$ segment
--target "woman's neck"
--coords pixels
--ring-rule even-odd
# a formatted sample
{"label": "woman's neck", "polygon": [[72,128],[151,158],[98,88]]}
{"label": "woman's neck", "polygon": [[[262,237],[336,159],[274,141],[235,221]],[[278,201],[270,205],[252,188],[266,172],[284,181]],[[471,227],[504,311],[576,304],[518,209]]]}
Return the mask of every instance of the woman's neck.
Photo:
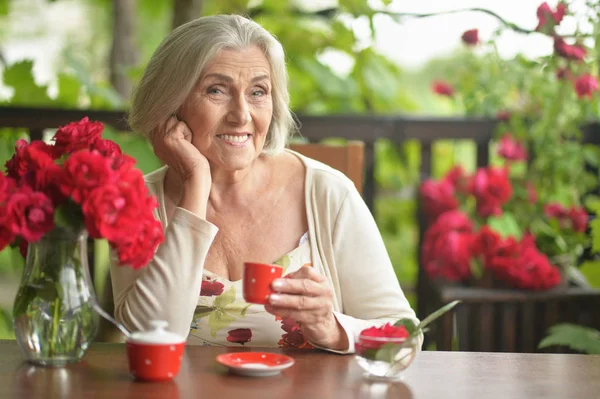
{"label": "woman's neck", "polygon": [[263,188],[267,186],[272,178],[271,174],[266,166],[266,161],[263,157],[259,157],[247,169],[235,171],[221,170],[215,168],[211,168],[212,183],[209,201],[212,207],[216,210],[226,206],[250,206],[256,199],[258,193],[263,192]]}

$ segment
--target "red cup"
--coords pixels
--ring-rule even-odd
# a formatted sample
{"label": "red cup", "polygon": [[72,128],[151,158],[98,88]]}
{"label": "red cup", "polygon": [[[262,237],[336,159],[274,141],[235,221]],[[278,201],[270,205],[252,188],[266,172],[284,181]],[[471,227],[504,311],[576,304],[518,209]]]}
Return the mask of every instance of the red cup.
{"label": "red cup", "polygon": [[178,374],[180,368],[181,358],[184,352],[185,347],[185,343],[173,344],[146,344],[127,342],[126,345],[129,362],[129,372],[137,379],[145,381],[163,381],[170,380]]}
{"label": "red cup", "polygon": [[283,268],[277,265],[252,262],[244,262],[243,283],[243,297],[248,303],[263,304],[267,304],[269,295],[273,293],[271,287],[271,283],[276,279],[281,277],[283,273]]}
{"label": "red cup", "polygon": [[168,322],[160,320],[150,320],[151,329],[146,331],[140,331],[132,333],[127,339],[126,344],[126,348],[130,372],[136,379],[146,381],[161,381],[170,380],[178,374],[182,357],[185,349],[185,338],[166,330]]}

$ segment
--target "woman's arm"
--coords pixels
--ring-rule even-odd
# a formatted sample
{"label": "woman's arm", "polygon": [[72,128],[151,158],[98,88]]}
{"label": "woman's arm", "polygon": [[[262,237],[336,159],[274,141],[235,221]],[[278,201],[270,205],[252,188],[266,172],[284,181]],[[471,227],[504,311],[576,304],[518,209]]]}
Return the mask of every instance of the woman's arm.
{"label": "woman's arm", "polygon": [[165,240],[158,248],[152,261],[144,269],[134,270],[127,266],[119,266],[117,261],[112,256],[111,271],[115,309],[115,317],[131,331],[148,329],[150,320],[161,319],[169,322],[169,329],[187,337],[200,290],[204,263],[209,249],[218,231],[217,227],[183,208],[177,208],[165,232]]}
{"label": "woman's arm", "polygon": [[336,268],[339,279],[343,313],[335,312],[336,318],[348,335],[349,345],[348,352],[354,351],[354,342],[362,330],[371,326],[396,321],[402,318],[410,318],[418,323],[415,313],[408,302],[399,284],[379,230],[371,213],[357,191],[350,189],[343,201],[335,220],[332,235]]}

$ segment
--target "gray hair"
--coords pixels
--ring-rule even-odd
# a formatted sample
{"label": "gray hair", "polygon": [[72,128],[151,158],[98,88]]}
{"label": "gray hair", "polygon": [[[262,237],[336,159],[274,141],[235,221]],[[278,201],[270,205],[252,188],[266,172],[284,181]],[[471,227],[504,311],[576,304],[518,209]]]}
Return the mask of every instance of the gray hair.
{"label": "gray hair", "polygon": [[298,129],[289,107],[288,80],[283,47],[270,33],[255,22],[238,15],[216,15],[198,18],[175,29],[162,41],[150,60],[139,83],[133,92],[131,108],[128,115],[128,123],[133,130],[151,138],[157,127],[177,111],[194,88],[208,64],[215,58],[220,50],[242,50],[256,45],[265,53],[271,68],[273,115],[263,150],[264,154],[275,155],[283,150],[289,137]]}

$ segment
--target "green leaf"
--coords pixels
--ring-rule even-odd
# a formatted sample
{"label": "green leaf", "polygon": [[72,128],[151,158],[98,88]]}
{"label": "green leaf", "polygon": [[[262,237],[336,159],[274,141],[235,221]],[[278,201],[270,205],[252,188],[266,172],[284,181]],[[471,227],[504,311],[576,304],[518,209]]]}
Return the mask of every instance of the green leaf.
{"label": "green leaf", "polygon": [[33,72],[33,61],[29,60],[25,60],[13,64],[5,69],[3,77],[5,85],[12,87],[14,89],[14,93],[9,103],[16,105],[48,105],[53,102],[49,97],[47,93],[47,86],[38,86],[35,82]]}
{"label": "green leaf", "polygon": [[196,319],[208,316],[214,312],[215,310],[214,308],[210,307],[202,307],[198,306],[195,311],[194,314],[194,319]]}
{"label": "green leaf", "polygon": [[410,335],[412,335],[416,332],[418,331],[417,325],[415,323],[412,319],[405,318],[400,320],[399,320],[393,325],[397,327],[404,326]]}
{"label": "green leaf", "polygon": [[585,278],[592,287],[600,287],[600,260],[595,260],[593,261],[586,261],[582,263],[579,267],[579,272],[586,277]]}
{"label": "green leaf", "polygon": [[21,287],[16,296],[15,301],[13,307],[13,317],[17,318],[18,317],[26,312],[28,307],[32,300],[36,295],[36,289],[30,285],[26,285]]}
{"label": "green leaf", "polygon": [[513,215],[509,212],[505,212],[499,216],[492,216],[488,218],[488,226],[493,230],[500,234],[502,238],[513,237],[518,240],[521,239],[523,233],[518,223]]}
{"label": "green leaf", "polygon": [[397,354],[403,347],[403,346],[396,343],[386,343],[379,348],[376,352],[375,356],[375,360],[383,361],[389,363],[393,363],[394,359]]}
{"label": "green leaf", "polygon": [[434,321],[438,318],[461,302],[460,300],[456,300],[454,301],[449,303],[440,308],[428,316],[422,321],[421,321],[417,327],[419,329],[423,329],[429,324]]}
{"label": "green leaf", "polygon": [[591,227],[592,245],[592,251],[595,252],[599,252],[600,250],[600,218],[596,218],[589,223],[590,229]]}
{"label": "green leaf", "polygon": [[247,305],[243,308],[242,309],[240,313],[240,315],[241,317],[245,317],[247,311],[251,305],[252,304],[249,304]]}
{"label": "green leaf", "polygon": [[214,308],[218,310],[223,311],[226,307],[234,302],[236,297],[236,293],[235,286],[231,286],[231,288],[227,291],[220,295],[216,297],[213,303]]}
{"label": "green leaf", "polygon": [[9,0],[0,0],[0,16],[4,16],[8,15],[9,11]]}
{"label": "green leaf", "polygon": [[74,76],[65,74],[60,74],[58,77],[58,95],[54,102],[58,105],[62,105],[75,108],[77,107],[81,89],[81,84],[79,80]]}
{"label": "green leaf", "polygon": [[208,321],[208,325],[210,329],[210,332],[213,338],[215,338],[218,331],[231,325],[236,319],[234,316],[228,314],[218,309],[211,313]]}
{"label": "green leaf", "polygon": [[43,279],[40,284],[36,286],[36,292],[37,296],[43,299],[48,302],[51,302],[58,297],[59,297],[59,293],[57,288],[58,284],[57,282],[50,279]]}
{"label": "green leaf", "polygon": [[595,195],[587,195],[584,200],[584,204],[586,208],[592,211],[597,214],[600,214],[600,197]]}
{"label": "green leaf", "polygon": [[562,346],[566,346],[573,350],[584,353],[591,354],[600,354],[600,331],[590,328],[568,323],[561,323],[550,328],[548,336],[543,339],[538,346],[538,348],[544,348],[555,345]]}

